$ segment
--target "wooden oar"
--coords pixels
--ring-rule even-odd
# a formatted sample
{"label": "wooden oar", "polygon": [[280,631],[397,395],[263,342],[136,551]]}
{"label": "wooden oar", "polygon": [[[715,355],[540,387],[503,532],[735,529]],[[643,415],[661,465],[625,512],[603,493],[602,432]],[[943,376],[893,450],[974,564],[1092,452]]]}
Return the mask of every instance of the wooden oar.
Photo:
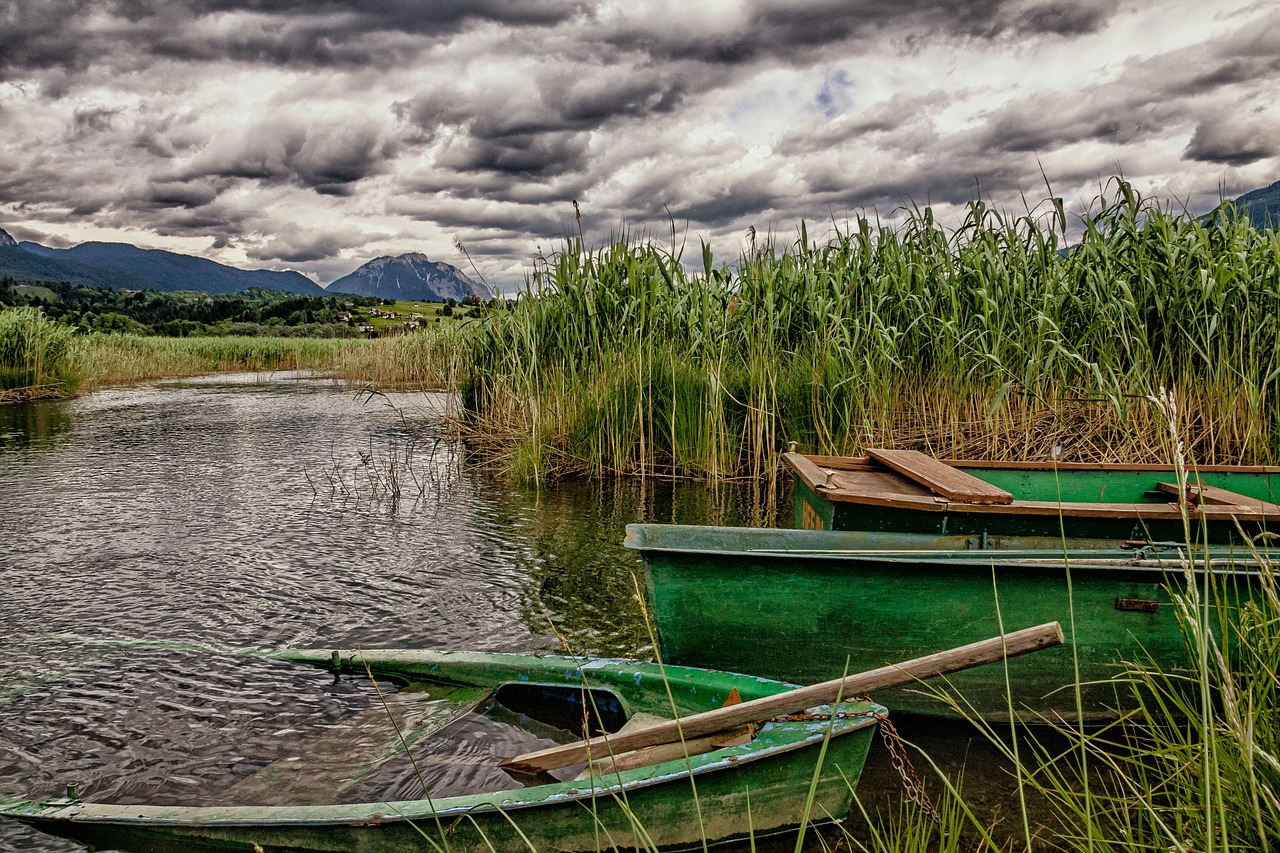
{"label": "wooden oar", "polygon": [[810,707],[877,690],[907,685],[923,679],[946,674],[1059,645],[1064,641],[1060,623],[1051,622],[916,659],[742,703],[692,715],[633,732],[620,732],[517,756],[500,763],[503,769],[513,773],[530,775],[585,762],[590,759],[715,734],[728,728],[780,715],[800,712]]}

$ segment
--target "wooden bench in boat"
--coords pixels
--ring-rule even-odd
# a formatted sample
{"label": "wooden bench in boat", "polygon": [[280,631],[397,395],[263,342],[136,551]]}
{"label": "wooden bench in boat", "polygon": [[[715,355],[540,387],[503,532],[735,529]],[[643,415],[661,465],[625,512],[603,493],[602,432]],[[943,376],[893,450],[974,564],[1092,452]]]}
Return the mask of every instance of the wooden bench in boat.
{"label": "wooden bench in boat", "polygon": [[1014,503],[1014,496],[1007,491],[918,451],[868,448],[867,453],[869,457],[949,500],[974,504],[1005,505]]}
{"label": "wooden bench in boat", "polygon": [[[1280,506],[1263,500],[1216,487],[1190,482],[1186,488],[1186,497],[1194,504],[1226,508],[1237,507],[1244,511],[1270,513],[1280,513]],[[1182,491],[1175,482],[1159,482],[1156,487],[1164,493],[1174,496],[1182,496]]]}
{"label": "wooden bench in boat", "polygon": [[408,690],[385,694],[386,708],[380,703],[329,729],[323,737],[301,741],[296,755],[278,759],[236,783],[218,797],[221,805],[288,805],[303,802],[336,802],[343,793],[367,779],[379,768],[415,744],[449,726],[470,712],[482,707],[494,696],[493,691],[476,687],[432,685],[428,694]]}

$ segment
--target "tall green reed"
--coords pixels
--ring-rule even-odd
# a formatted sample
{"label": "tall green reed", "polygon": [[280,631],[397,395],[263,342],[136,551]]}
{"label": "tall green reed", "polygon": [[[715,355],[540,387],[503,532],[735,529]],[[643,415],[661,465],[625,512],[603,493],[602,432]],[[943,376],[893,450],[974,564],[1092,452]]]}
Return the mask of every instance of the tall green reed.
{"label": "tall green reed", "polygon": [[1055,443],[1067,446],[1067,459],[1144,459],[1160,444],[1161,426],[1141,401],[1158,386],[1179,388],[1195,456],[1203,462],[1271,462],[1280,457],[1280,239],[1222,211],[1207,221],[1165,210],[1115,179],[1083,219],[1079,243],[1067,248],[1067,222],[1059,200],[1014,218],[975,200],[958,228],[944,229],[929,208],[911,209],[893,226],[860,217],[812,241],[804,224],[791,246],[752,242],[732,266],[717,263],[704,243],[699,264],[686,263],[673,235],[669,247],[623,234],[601,249],[589,250],[579,235],[536,267],[514,309],[489,313],[474,329],[462,378],[463,408],[473,437],[519,460],[530,477],[563,472],[770,479],[778,450],[795,440],[805,451],[840,454],[878,445],[911,445],[949,456],[1046,455]]}
{"label": "tall green reed", "polygon": [[50,321],[37,308],[23,307],[0,310],[0,398],[24,399],[42,396],[58,396],[69,392],[78,382],[78,375],[68,364],[67,355],[72,343],[73,330],[69,327]]}

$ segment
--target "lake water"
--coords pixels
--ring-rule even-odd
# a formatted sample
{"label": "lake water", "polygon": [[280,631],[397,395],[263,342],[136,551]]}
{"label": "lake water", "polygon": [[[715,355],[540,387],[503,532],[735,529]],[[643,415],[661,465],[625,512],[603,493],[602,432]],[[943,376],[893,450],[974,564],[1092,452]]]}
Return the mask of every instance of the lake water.
{"label": "lake water", "polygon": [[[507,486],[437,433],[445,398],[429,394],[363,395],[312,377],[278,374],[222,376],[99,391],[75,400],[0,408],[0,795],[58,796],[73,781],[87,800],[194,804],[206,802],[262,765],[296,751],[299,733],[321,729],[378,701],[368,686],[236,654],[238,649],[282,646],[572,651],[581,654],[646,657],[652,650],[636,587],[642,564],[620,544],[628,522],[746,523],[746,495],[694,484],[569,482],[538,489]],[[0,851],[83,849],[6,821],[0,824]]]}

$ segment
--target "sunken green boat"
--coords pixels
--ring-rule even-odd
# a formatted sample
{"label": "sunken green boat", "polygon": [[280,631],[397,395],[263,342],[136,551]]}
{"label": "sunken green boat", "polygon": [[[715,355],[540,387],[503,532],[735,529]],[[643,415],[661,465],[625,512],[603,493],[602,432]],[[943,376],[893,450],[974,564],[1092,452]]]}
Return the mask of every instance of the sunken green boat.
{"label": "sunken green boat", "polygon": [[[1101,722],[1117,717],[1133,694],[1112,680],[1125,671],[1125,662],[1156,665],[1171,673],[1186,668],[1186,648],[1178,610],[1170,594],[1192,583],[1230,623],[1252,595],[1260,594],[1261,568],[1253,552],[1227,545],[1186,558],[1178,546],[1142,545],[1124,549],[1104,540],[1064,541],[1050,537],[884,533],[636,524],[627,527],[626,545],[643,555],[652,610],[664,659],[679,664],[744,670],[806,684],[883,666],[890,662],[1002,634],[1002,626],[1060,621],[1066,634],[1065,645],[1000,665],[983,666],[950,676],[952,691],[968,705],[963,714],[989,720],[1062,718]],[[884,691],[875,697],[899,712],[955,718],[957,711],[923,687]],[[1263,563],[1277,552],[1261,552]]]}
{"label": "sunken green boat", "polygon": [[1107,540],[1161,540],[1230,543],[1269,530],[1280,532],[1280,466],[1201,466],[1185,471],[1185,484],[1172,466],[1155,465],[938,460],[917,451],[870,449],[866,457],[813,456],[790,452],[782,459],[795,473],[795,527],[806,529],[1007,536],[1054,536]]}
{"label": "sunken green boat", "polygon": [[[201,807],[91,803],[71,796],[45,801],[0,801],[0,813],[50,833],[104,848],[132,851],[454,851],[586,851],[634,848],[688,849],[752,834],[757,837],[845,817],[877,723],[886,709],[868,702],[846,702],[766,721],[700,755],[684,745],[679,756],[654,763],[610,756],[525,785],[498,773],[507,782],[480,793],[381,802],[273,805],[229,804]],[[280,660],[345,669],[411,686],[429,707],[399,733],[406,746],[440,737],[467,714],[499,711],[544,733],[555,729],[568,740],[623,730],[624,726],[712,710],[737,697],[747,701],[792,690],[796,686],[746,675],[618,660],[526,655],[395,650],[340,652],[294,650],[267,653]],[[269,764],[259,794],[288,784]],[[420,758],[418,773],[431,775]]]}

